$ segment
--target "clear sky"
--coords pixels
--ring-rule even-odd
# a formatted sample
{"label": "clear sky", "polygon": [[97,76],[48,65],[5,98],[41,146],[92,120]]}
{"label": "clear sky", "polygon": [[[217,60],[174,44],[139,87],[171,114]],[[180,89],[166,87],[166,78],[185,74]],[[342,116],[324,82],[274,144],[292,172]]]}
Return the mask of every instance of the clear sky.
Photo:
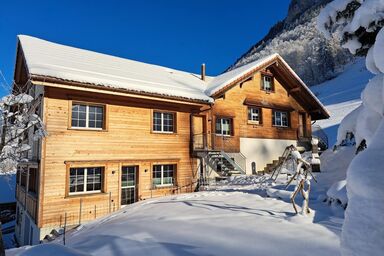
{"label": "clear sky", "polygon": [[[5,0],[1,2],[0,25],[0,68],[9,84],[12,81],[16,47],[16,36],[21,33],[59,43],[122,57],[196,73],[200,72],[200,63],[207,63],[207,75],[215,75],[223,71],[269,31],[270,27],[286,16],[290,0],[152,0],[121,1],[113,0],[63,0],[59,1],[43,0],[26,1],[20,0]],[[0,95],[5,94],[0,88]]]}

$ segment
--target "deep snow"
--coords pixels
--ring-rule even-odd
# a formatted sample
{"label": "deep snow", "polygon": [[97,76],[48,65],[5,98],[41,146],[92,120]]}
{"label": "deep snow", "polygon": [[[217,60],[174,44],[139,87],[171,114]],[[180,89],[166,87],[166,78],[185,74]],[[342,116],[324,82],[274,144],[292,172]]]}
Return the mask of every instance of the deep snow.
{"label": "deep snow", "polygon": [[[295,214],[288,198],[294,186],[290,186],[286,192],[284,188],[287,178],[281,174],[275,183],[268,176],[239,176],[206,188],[209,190],[195,193],[178,195],[143,201],[126,207],[111,215],[94,221],[69,232],[66,237],[67,245],[65,250],[74,255],[80,255],[79,252],[95,255],[285,255],[339,255],[339,242],[344,209],[335,205],[329,205],[325,200],[325,193],[335,180],[344,179],[346,166],[354,154],[352,148],[341,148],[335,152],[329,151],[325,153],[328,159],[344,159],[335,167],[326,161],[322,173],[315,174],[319,183],[313,183],[313,191],[310,197],[310,207],[313,211],[307,216]],[[49,248],[39,247],[25,247],[6,251],[8,255],[50,255],[53,249],[51,242]],[[267,197],[267,190],[279,191],[275,196]],[[62,244],[62,236],[53,243]],[[58,246],[54,249],[60,254],[63,250]],[[296,202],[301,206],[301,199]],[[77,251],[67,251],[73,249]]]}

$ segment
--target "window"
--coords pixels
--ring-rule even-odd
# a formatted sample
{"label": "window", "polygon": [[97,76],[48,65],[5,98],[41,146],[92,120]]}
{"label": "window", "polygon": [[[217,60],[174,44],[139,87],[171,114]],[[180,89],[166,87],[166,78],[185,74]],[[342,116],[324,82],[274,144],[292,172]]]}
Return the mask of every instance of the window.
{"label": "window", "polygon": [[273,118],[272,122],[274,126],[284,127],[288,127],[288,112],[277,111],[273,111]]}
{"label": "window", "polygon": [[250,121],[254,123],[261,123],[261,109],[256,107],[248,107],[248,121]]}
{"label": "window", "polygon": [[226,136],[230,136],[232,133],[232,119],[230,118],[216,118],[216,134]]}
{"label": "window", "polygon": [[153,185],[156,186],[169,186],[173,185],[173,181],[175,174],[176,165],[170,164],[166,164],[168,165],[154,165],[153,168]]}
{"label": "window", "polygon": [[29,168],[29,174],[28,191],[30,192],[37,193],[37,181],[38,183],[37,174],[37,168]]}
{"label": "window", "polygon": [[175,130],[174,124],[175,122],[174,113],[162,112],[153,111],[153,131],[160,132],[169,133],[173,133]]}
{"label": "window", "polygon": [[105,107],[101,106],[78,104],[77,103],[72,105],[72,121],[71,123],[72,127],[79,128],[102,129],[103,129],[104,117],[104,108]]}
{"label": "window", "polygon": [[69,193],[72,194],[76,193],[93,192],[101,192],[102,188],[102,176],[104,171],[104,167],[90,167],[88,168],[70,168]]}
{"label": "window", "polygon": [[20,170],[20,176],[21,174],[20,181],[20,185],[25,188],[26,188],[27,183],[27,179],[28,171],[26,167],[21,167]]}
{"label": "window", "polygon": [[273,77],[268,75],[262,75],[262,90],[268,91],[269,92],[274,90],[273,85]]}

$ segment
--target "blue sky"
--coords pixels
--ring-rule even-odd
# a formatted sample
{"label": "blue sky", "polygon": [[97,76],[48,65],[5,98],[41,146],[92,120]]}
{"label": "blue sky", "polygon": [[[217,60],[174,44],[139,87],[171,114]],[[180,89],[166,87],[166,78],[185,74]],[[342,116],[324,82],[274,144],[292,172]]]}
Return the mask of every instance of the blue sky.
{"label": "blue sky", "polygon": [[[0,20],[0,69],[3,73],[8,83],[12,81],[16,47],[16,34],[26,34],[59,43],[131,59],[160,65],[191,72],[199,72],[201,63],[206,63],[208,75],[215,75],[223,71],[255,43],[265,35],[273,24],[284,18],[288,10],[289,0],[270,0],[266,1],[256,0],[223,0],[219,1],[207,0],[147,0],[127,1],[107,0],[103,1],[71,0],[60,1],[38,0],[33,1],[13,0],[2,1]],[[0,89],[0,95],[5,94]]]}

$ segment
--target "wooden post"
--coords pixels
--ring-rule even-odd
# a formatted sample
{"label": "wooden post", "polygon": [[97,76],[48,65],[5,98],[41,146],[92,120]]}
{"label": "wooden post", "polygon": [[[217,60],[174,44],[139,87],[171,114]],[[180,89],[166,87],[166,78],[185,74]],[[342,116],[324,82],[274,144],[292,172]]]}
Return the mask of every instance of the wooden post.
{"label": "wooden post", "polygon": [[314,138],[313,137],[311,141],[312,147],[312,157],[311,168],[313,172],[320,172],[320,161],[318,149],[318,139]]}
{"label": "wooden post", "polygon": [[66,244],[66,232],[67,218],[67,214],[65,211],[64,227],[63,241],[64,247]]}
{"label": "wooden post", "polygon": [[79,215],[79,225],[81,225],[81,221],[82,211],[82,198],[80,198],[80,202]]}
{"label": "wooden post", "polygon": [[109,192],[109,213],[111,213],[111,192]]}

